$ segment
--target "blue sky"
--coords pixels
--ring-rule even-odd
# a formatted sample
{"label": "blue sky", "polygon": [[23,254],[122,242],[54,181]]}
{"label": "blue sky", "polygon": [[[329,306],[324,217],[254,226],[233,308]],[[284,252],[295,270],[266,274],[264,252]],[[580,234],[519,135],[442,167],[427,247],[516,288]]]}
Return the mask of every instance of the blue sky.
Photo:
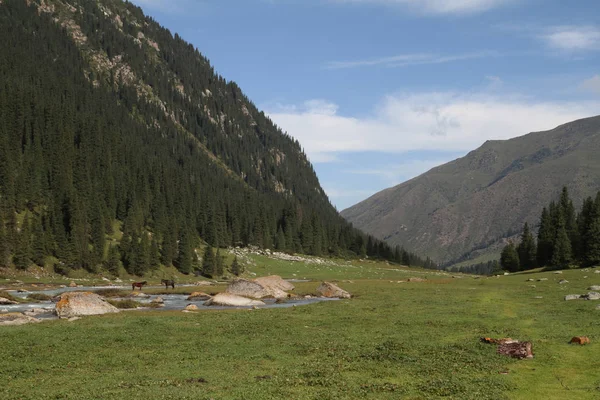
{"label": "blue sky", "polygon": [[133,0],[157,21],[196,46],[226,79],[236,81],[248,96],[284,130],[298,139],[309,156],[332,203],[342,210],[381,190],[416,176],[435,166],[464,155],[490,139],[507,139],[533,131],[546,130],[575,119],[600,114],[600,5],[597,0],[334,0]]}

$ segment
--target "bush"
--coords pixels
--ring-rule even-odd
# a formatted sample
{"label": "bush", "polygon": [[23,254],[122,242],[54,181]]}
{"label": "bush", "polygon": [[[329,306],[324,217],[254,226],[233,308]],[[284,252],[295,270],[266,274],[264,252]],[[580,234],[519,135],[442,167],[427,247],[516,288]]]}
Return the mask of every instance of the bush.
{"label": "bush", "polygon": [[107,300],[109,303],[119,309],[135,309],[139,307],[144,307],[145,305],[133,300],[127,299],[123,300]]}
{"label": "bush", "polygon": [[42,293],[32,293],[27,296],[27,299],[31,300],[40,301],[50,301],[52,298],[53,297]]}
{"label": "bush", "polygon": [[93,292],[95,293],[102,297],[107,298],[117,298],[126,297],[129,293],[129,292],[121,290],[122,289],[99,289]]}

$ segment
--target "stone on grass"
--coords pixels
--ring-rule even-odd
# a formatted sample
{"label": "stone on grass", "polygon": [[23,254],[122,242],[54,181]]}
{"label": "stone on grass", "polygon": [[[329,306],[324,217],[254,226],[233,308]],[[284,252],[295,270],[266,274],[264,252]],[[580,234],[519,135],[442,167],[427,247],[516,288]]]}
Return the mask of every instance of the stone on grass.
{"label": "stone on grass", "polygon": [[570,282],[564,279],[563,279],[559,281],[559,284],[563,284],[568,283]]}
{"label": "stone on grass", "polygon": [[507,343],[498,345],[497,353],[515,358],[523,359],[527,358],[528,359],[533,358],[532,347],[531,342],[515,342],[511,343]]}
{"label": "stone on grass", "polygon": [[0,315],[0,326],[15,326],[22,325],[30,323],[35,323],[40,322],[40,320],[29,316],[27,316],[21,313],[10,313],[8,314],[4,314]]}
{"label": "stone on grass", "polygon": [[596,292],[589,292],[589,293],[583,296],[586,300],[600,300],[600,293]]}
{"label": "stone on grass", "polygon": [[344,298],[348,299],[351,298],[351,294],[332,283],[328,282],[323,282],[316,290],[318,294],[324,297],[331,298]]}
{"label": "stone on grass", "polygon": [[407,282],[424,282],[427,280],[422,278],[416,277],[415,277],[408,278]]}
{"label": "stone on grass", "polygon": [[541,282],[542,281],[546,281],[549,279],[547,278],[541,278],[537,280]]}
{"label": "stone on grass", "polygon": [[572,344],[577,344],[581,345],[590,344],[590,340],[588,337],[582,336],[578,336],[572,338],[569,343]]}
{"label": "stone on grass", "polygon": [[188,304],[185,308],[185,310],[190,311],[198,311],[199,309],[197,305],[193,304]]}
{"label": "stone on grass", "polygon": [[583,297],[582,296],[577,294],[573,294],[569,295],[566,295],[565,297],[565,301],[576,300],[577,300]]}
{"label": "stone on grass", "polygon": [[60,295],[60,299],[56,305],[56,312],[59,318],[69,318],[79,316],[100,315],[110,313],[118,313],[119,309],[110,304],[97,294],[90,292],[68,292]]}
{"label": "stone on grass", "polygon": [[588,290],[593,291],[600,291],[600,286],[592,286],[588,288]]}
{"label": "stone on grass", "polygon": [[554,274],[561,274],[564,272],[560,271],[555,271]]}
{"label": "stone on grass", "polygon": [[229,293],[219,293],[204,303],[205,306],[234,306],[232,307],[256,306],[265,305],[265,303],[259,300],[256,300],[233,294]]}

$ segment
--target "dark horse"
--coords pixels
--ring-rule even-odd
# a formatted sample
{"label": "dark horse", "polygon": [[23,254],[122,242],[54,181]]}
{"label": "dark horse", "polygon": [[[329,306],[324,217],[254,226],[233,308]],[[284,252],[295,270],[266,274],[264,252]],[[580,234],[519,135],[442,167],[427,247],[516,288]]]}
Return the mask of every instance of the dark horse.
{"label": "dark horse", "polygon": [[141,292],[143,286],[147,284],[147,281],[142,281],[144,282],[136,282],[132,283],[132,290],[135,290],[136,286],[138,289],[139,287]]}
{"label": "dark horse", "polygon": [[175,286],[175,282],[174,280],[170,280],[162,279],[161,282],[161,284],[165,284],[167,290],[170,285],[174,290]]}

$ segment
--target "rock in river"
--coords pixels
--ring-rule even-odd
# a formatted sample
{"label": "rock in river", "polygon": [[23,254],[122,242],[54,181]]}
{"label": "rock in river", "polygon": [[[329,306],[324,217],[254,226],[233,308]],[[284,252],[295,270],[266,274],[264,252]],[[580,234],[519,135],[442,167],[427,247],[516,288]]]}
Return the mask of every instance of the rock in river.
{"label": "rock in river", "polygon": [[17,325],[21,325],[29,323],[35,323],[40,322],[40,320],[29,316],[27,316],[21,313],[10,313],[6,314],[0,315],[0,326],[7,326],[11,325],[13,326]]}
{"label": "rock in river", "polygon": [[206,306],[254,306],[265,305],[265,303],[261,301],[252,299],[229,293],[219,293],[203,304]]}
{"label": "rock in river", "polygon": [[80,316],[97,315],[109,313],[116,313],[120,310],[107,302],[98,295],[90,292],[68,292],[62,294],[56,306],[56,313],[61,318],[70,318],[76,316]]}

